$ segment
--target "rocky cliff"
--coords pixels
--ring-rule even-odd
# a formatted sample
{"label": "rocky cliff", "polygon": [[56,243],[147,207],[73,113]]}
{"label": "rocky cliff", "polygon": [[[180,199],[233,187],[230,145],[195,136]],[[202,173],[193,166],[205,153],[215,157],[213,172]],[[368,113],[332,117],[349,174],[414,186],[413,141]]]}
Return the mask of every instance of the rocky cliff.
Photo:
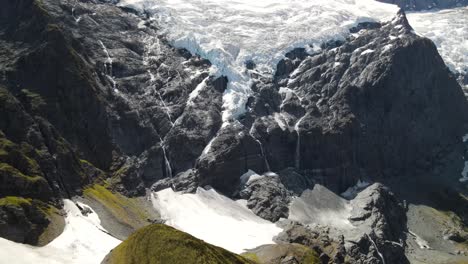
{"label": "rocky cliff", "polygon": [[[177,190],[193,191],[198,186],[210,185],[230,197],[248,195],[249,205],[266,218],[271,218],[258,203],[270,199],[252,185],[248,191],[239,192],[240,177],[250,169],[260,174],[270,171],[278,172],[282,183],[272,182],[272,190],[280,185],[280,196],[287,200],[287,191],[300,192],[319,182],[340,193],[361,179],[376,180],[411,176],[432,169],[439,159],[454,150],[462,152],[458,146],[467,120],[467,102],[453,74],[448,70],[432,42],[413,33],[403,12],[387,23],[363,23],[354,28],[348,39],[323,44],[321,51],[311,54],[300,48],[287,53],[272,76],[259,75],[251,63],[246,69],[254,80],[253,95],[245,106],[247,114],[226,124],[222,122],[222,96],[230,79],[210,74],[210,62],[185,50],[173,48],[158,29],[158,24],[143,13],[115,6],[113,1],[37,0],[6,0],[0,13],[0,236],[21,242],[35,244],[50,222],[49,208],[61,208],[60,198],[82,194],[82,189],[94,183],[104,183],[110,189],[128,196],[141,196],[156,182],[155,188],[172,187]],[[275,212],[274,219],[288,215],[283,208],[276,208],[276,201],[268,208]]]}

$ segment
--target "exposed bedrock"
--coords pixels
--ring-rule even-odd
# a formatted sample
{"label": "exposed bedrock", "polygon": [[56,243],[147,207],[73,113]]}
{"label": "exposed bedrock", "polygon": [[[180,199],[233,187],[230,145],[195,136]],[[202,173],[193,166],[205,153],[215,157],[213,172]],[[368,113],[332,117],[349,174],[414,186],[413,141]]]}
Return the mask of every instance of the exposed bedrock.
{"label": "exposed bedrock", "polygon": [[[360,263],[409,263],[405,255],[405,247],[404,240],[406,236],[406,212],[400,202],[389,189],[380,184],[373,184],[365,189],[346,205],[352,209],[346,217],[350,224],[345,226],[329,225],[325,222],[310,224],[304,221],[309,218],[302,218],[301,222],[291,221],[283,223],[284,229],[274,240],[278,243],[297,243],[307,246],[316,250],[324,261],[324,263]],[[326,201],[321,201],[322,205],[325,202],[330,209],[322,209],[315,213],[325,215],[327,211],[338,210],[330,205],[340,198],[334,198],[328,194]],[[328,219],[330,223],[336,220]],[[325,194],[323,189],[318,191]]]}
{"label": "exposed bedrock", "polygon": [[294,167],[307,177],[325,185],[335,191],[341,192],[360,179],[378,180],[396,176],[410,177],[411,173],[420,173],[431,169],[441,157],[454,150],[462,151],[460,143],[467,117],[467,103],[461,88],[453,75],[447,68],[432,42],[413,33],[403,12],[386,24],[367,23],[361,26],[361,30],[342,42],[331,42],[323,45],[323,52],[305,56],[303,49],[292,52],[279,64],[277,75],[270,79],[253,75],[256,83],[253,87],[254,95],[247,104],[248,113],[238,122],[223,127],[211,145],[211,151],[201,157],[197,164],[200,182],[211,185],[229,194],[233,192],[240,175],[250,169],[260,173],[270,170],[278,171],[288,167]]}
{"label": "exposed bedrock", "polygon": [[[441,157],[452,151],[463,151],[458,147],[467,119],[467,104],[461,88],[452,73],[448,70],[432,42],[413,33],[403,13],[386,24],[366,23],[360,25],[347,40],[326,42],[319,53],[308,54],[305,49],[296,49],[286,54],[272,77],[255,72],[255,60],[246,69],[253,79],[252,96],[246,105],[247,113],[238,120],[222,124],[223,94],[230,80],[222,76],[211,76],[210,62],[186,51],[172,47],[161,33],[156,22],[137,12],[115,6],[115,1],[35,0],[7,0],[0,12],[0,198],[11,196],[23,198],[35,208],[38,200],[60,208],[60,198],[81,194],[83,187],[96,182],[106,182],[109,188],[129,196],[142,196],[155,182],[154,189],[171,187],[181,191],[195,191],[196,187],[209,185],[229,196],[237,195],[241,176],[249,170],[262,174],[269,171],[277,172],[279,181],[268,182],[269,189],[266,193],[251,185],[251,207],[260,213],[267,207],[265,218],[275,220],[288,214],[283,209],[286,198],[263,206],[256,206],[288,191],[298,196],[318,182],[335,191],[343,191],[360,179],[378,180],[393,177],[406,177],[432,169]],[[17,200],[4,200],[10,205]]]}

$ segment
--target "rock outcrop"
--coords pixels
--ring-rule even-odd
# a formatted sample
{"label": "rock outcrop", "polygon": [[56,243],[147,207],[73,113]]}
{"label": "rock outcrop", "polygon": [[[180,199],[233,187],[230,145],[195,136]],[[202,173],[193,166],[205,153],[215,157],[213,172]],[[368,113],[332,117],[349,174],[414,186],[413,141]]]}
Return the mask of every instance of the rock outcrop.
{"label": "rock outcrop", "polygon": [[282,223],[284,230],[274,240],[278,243],[297,243],[315,249],[326,263],[409,263],[405,255],[405,246],[404,242],[406,237],[406,214],[405,210],[394,194],[381,184],[373,184],[358,194],[349,204],[352,209],[348,218],[351,226],[341,227],[337,225],[322,223],[306,225],[295,221]]}
{"label": "rock outcrop", "polygon": [[266,171],[280,171],[288,167],[295,167],[301,174],[338,192],[342,192],[362,178],[376,180],[391,177],[410,177],[411,173],[420,173],[431,168],[439,157],[446,155],[458,144],[464,132],[467,104],[456,78],[447,68],[432,42],[413,33],[404,13],[400,12],[392,21],[384,24],[369,23],[361,24],[346,41],[325,43],[321,52],[307,55],[304,50],[297,50],[288,54],[278,66],[278,72],[270,79],[258,76],[253,87],[254,94],[247,106],[247,114],[238,121],[222,128],[210,146],[210,150],[199,158],[196,165],[201,183],[210,185],[230,195],[238,184],[240,175],[251,169],[260,174]]}

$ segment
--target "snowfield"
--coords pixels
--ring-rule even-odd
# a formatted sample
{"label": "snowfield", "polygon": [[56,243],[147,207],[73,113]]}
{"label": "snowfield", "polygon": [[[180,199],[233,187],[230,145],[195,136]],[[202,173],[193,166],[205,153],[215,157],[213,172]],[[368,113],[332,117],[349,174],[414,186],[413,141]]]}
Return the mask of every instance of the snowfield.
{"label": "snowfield", "polygon": [[408,13],[407,16],[410,23],[416,32],[432,40],[436,45],[445,62],[452,71],[465,75],[468,74],[468,7],[462,7],[453,9],[443,10],[435,12],[422,12]]}
{"label": "snowfield", "polygon": [[394,16],[398,10],[396,6],[382,3],[371,0],[316,0],[312,1],[294,0],[234,0],[121,0],[120,5],[148,12],[158,21],[168,39],[174,46],[187,49],[194,54],[198,54],[212,62],[218,75],[226,75],[229,79],[229,83],[223,99],[224,103],[223,121],[228,122],[240,116],[246,111],[245,105],[251,92],[250,86],[251,79],[245,68],[246,61],[253,61],[257,66],[256,70],[262,73],[272,73],[276,67],[277,63],[287,51],[297,47],[305,47],[311,50],[316,49],[325,41],[332,39],[340,39],[349,34],[348,29],[359,22],[387,20]]}
{"label": "snowfield", "polygon": [[[86,217],[82,215],[75,203],[70,200],[64,200],[64,208],[67,213],[65,229],[61,235],[44,247],[35,247],[10,241],[0,237],[0,256],[2,256],[2,263],[29,264],[33,263],[48,264],[99,264],[109,252],[111,250],[118,245],[121,241],[107,234],[104,229],[100,224],[99,218],[94,211]],[[85,204],[79,204],[83,207],[87,207]]]}
{"label": "snowfield", "polygon": [[283,230],[274,224],[257,216],[247,208],[244,200],[234,201],[216,192],[214,189],[206,190],[200,187],[195,194],[184,194],[175,192],[170,189],[166,189],[153,194],[153,203],[155,208],[160,212],[162,219],[166,220],[166,224],[185,232],[214,245],[221,247],[236,253],[241,253],[246,249],[254,248],[264,244],[273,244],[273,237]]}

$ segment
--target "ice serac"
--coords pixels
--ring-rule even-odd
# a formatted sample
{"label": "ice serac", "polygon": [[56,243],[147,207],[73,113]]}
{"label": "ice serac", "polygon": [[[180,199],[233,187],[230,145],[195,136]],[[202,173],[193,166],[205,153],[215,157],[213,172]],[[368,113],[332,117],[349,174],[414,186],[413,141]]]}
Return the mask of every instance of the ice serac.
{"label": "ice serac", "polygon": [[233,193],[238,183],[238,177],[250,169],[262,174],[261,150],[253,143],[247,143],[249,130],[255,125],[256,139],[261,140],[272,171],[280,171],[288,167],[297,167],[302,174],[340,193],[361,180],[377,180],[394,176],[405,177],[431,169],[435,159],[453,151],[460,151],[460,139],[465,133],[467,103],[455,76],[446,66],[433,42],[414,33],[404,13],[402,12],[386,23],[362,23],[351,30],[352,35],[342,41],[330,41],[322,45],[322,50],[308,55],[305,49],[297,49],[288,53],[284,59],[278,63],[277,72],[272,78],[257,77],[252,88],[254,95],[248,104],[249,112],[235,125],[227,126],[211,145],[212,152],[197,161],[200,182],[210,185],[228,194]]}
{"label": "ice serac", "polygon": [[[430,39],[434,42],[446,64],[457,76],[457,78],[465,91],[465,96],[468,92],[468,47],[466,37],[468,33],[468,7],[460,7],[452,9],[428,12],[414,12],[408,13],[408,20],[417,33],[422,35]],[[464,4],[468,5],[468,1]]]}
{"label": "ice serac", "polygon": [[[223,122],[229,122],[242,116],[246,111],[246,106],[249,97],[253,95],[251,88],[252,82],[251,74],[246,71],[246,62],[253,62],[258,72],[263,73],[273,73],[277,64],[289,50],[314,44],[318,46],[323,42],[332,39],[343,39],[348,33],[348,29],[359,22],[384,20],[393,16],[397,10],[396,6],[389,5],[367,0],[299,1],[274,0],[253,2],[248,0],[236,1],[191,1],[169,0],[160,1],[146,0],[123,0],[118,5],[132,8],[149,13],[156,19],[169,40],[174,46],[184,48],[211,61],[216,68],[217,74],[227,76],[229,80],[228,87],[224,93],[223,100]],[[315,25],[312,31],[309,25]]]}

